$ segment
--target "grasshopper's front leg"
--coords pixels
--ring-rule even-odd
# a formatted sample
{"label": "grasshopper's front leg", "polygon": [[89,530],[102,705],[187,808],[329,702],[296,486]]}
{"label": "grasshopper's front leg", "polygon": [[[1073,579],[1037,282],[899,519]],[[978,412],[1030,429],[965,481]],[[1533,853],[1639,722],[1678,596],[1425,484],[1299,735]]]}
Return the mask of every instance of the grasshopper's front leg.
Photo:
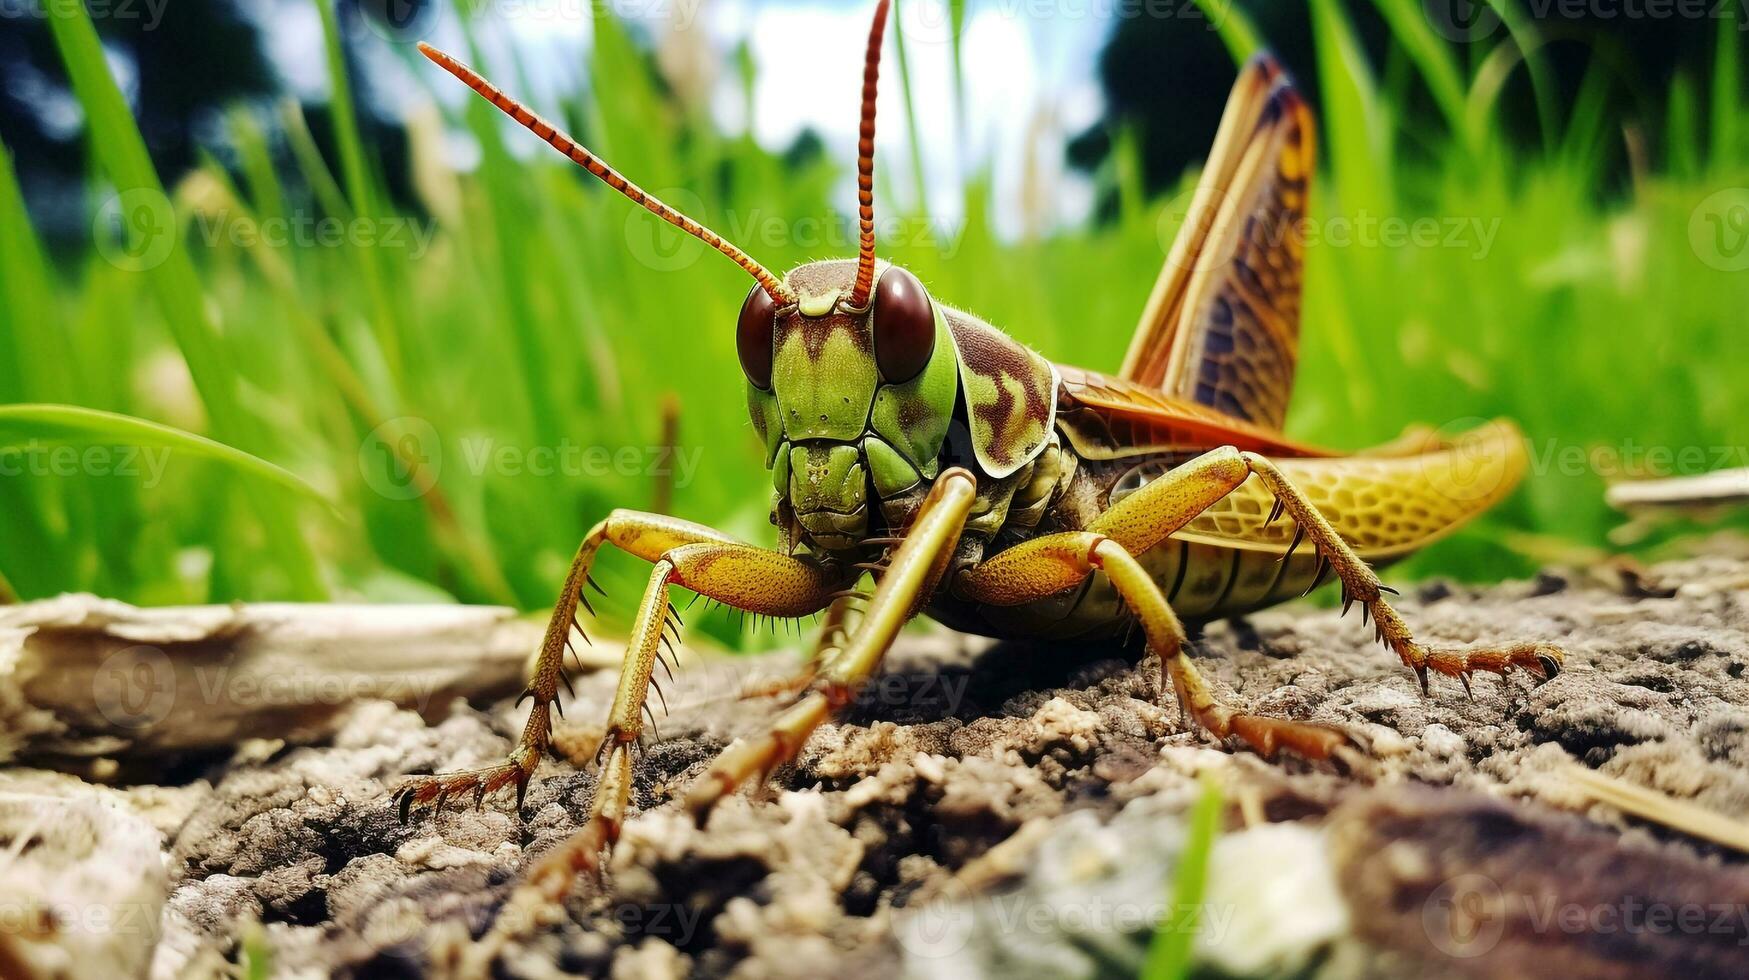
{"label": "grasshopper's front leg", "polygon": [[[847,612],[839,628],[830,628],[807,693],[782,713],[764,734],[732,743],[686,795],[686,808],[702,819],[719,799],[753,776],[765,774],[790,759],[820,723],[853,699],[860,686],[878,667],[895,636],[929,596],[948,565],[976,495],[975,479],[965,469],[944,471],[922,506],[861,614]],[[711,545],[691,545],[673,550],[659,560],[640,614],[610,724],[610,738],[617,738],[599,782],[588,826],[541,857],[513,895],[483,951],[488,958],[507,936],[532,921],[538,911],[561,899],[578,876],[599,869],[603,852],[617,837],[624,814],[630,779],[629,744],[638,723],[638,707],[662,626],[667,584],[674,582],[699,590],[735,583],[742,592],[760,589],[785,557],[740,545],[744,552],[707,551]],[[821,580],[806,590],[816,609],[827,604],[833,585]],[[766,608],[773,615],[797,615],[792,605],[787,612]],[[684,565],[691,571],[684,579],[676,571]],[[698,581],[700,571],[710,580]]]}
{"label": "grasshopper's front leg", "polygon": [[[579,604],[588,607],[584,589],[593,586],[589,569],[604,542],[656,564],[627,651],[604,745],[612,751],[597,796],[597,806],[626,788],[620,770],[630,771],[627,748],[641,734],[641,716],[668,611],[667,585],[679,584],[733,608],[776,617],[803,617],[826,607],[843,578],[821,566],[742,543],[710,527],[662,515],[618,509],[591,530],[580,546],[548,625],[525,697],[534,703],[516,748],[505,762],[488,768],[412,778],[396,795],[403,821],[414,804],[441,803],[452,797],[474,796],[477,805],[490,793],[515,783],[519,809],[527,783],[546,749],[572,631],[581,629],[575,618]],[[610,778],[619,780],[610,792]]]}
{"label": "grasshopper's front leg", "polygon": [[689,790],[684,805],[701,822],[716,802],[753,776],[761,777],[792,759],[812,732],[834,712],[847,705],[878,667],[901,628],[921,610],[947,570],[976,497],[976,479],[966,470],[954,467],[941,474],[922,504],[865,607],[836,630],[829,630],[809,691],[780,715],[765,734],[733,742]]}

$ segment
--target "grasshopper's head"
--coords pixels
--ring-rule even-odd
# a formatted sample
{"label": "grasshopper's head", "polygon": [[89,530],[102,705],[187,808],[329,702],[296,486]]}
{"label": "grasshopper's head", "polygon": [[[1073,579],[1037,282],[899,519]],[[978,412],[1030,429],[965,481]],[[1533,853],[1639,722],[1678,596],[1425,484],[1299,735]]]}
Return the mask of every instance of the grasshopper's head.
{"label": "grasshopper's head", "polygon": [[[876,262],[873,211],[874,123],[878,66],[890,0],[878,0],[866,50],[858,166],[860,249],[858,259],[809,263],[780,280],[741,249],[637,187],[595,155],[449,55],[422,43],[419,50],[524,126],[627,198],[730,257],[757,281],[739,316],[738,345],[755,426],[764,440],[778,495],[778,511],[792,517],[785,530],[829,551],[854,549],[869,529],[871,496],[883,503],[902,502],[934,475],[958,395],[958,355],[944,313],[910,272]],[[996,363],[985,380],[986,416],[1006,420],[1000,404],[1016,403],[1013,393],[999,385],[1000,373],[1023,376],[1031,366]],[[1026,400],[1036,430],[1048,428],[1048,400]],[[1020,463],[1012,461],[986,468],[999,476]],[[982,442],[997,447],[1005,442],[993,435]]]}
{"label": "grasshopper's head", "polygon": [[827,551],[852,548],[870,528],[870,503],[900,498],[934,475],[956,402],[958,369],[954,343],[943,314],[914,275],[897,266],[883,264],[876,268],[866,300],[856,301],[858,261],[810,262],[785,277],[795,301],[781,305],[760,287],[751,291],[741,311],[737,332],[739,358],[749,385],[749,404],[755,428],[764,442],[781,510],[787,508],[808,540]]}

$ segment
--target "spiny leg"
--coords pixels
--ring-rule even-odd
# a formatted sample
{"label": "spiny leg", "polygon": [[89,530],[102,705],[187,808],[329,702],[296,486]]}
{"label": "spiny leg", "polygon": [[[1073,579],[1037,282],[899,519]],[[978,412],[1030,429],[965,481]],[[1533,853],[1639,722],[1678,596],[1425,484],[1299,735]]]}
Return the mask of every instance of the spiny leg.
{"label": "spiny leg", "polygon": [[1137,490],[1094,520],[1087,529],[1111,537],[1133,555],[1146,552],[1189,524],[1196,516],[1255,476],[1277,501],[1272,520],[1283,510],[1297,522],[1296,538],[1288,547],[1290,555],[1302,537],[1310,542],[1342,582],[1345,604],[1358,601],[1377,624],[1379,638],[1416,672],[1425,691],[1428,668],[1460,679],[1468,688],[1468,674],[1481,669],[1501,673],[1515,666],[1544,678],[1557,673],[1565,655],[1557,646],[1545,643],[1519,643],[1499,650],[1479,649],[1429,648],[1416,643],[1398,613],[1381,597],[1386,590],[1370,568],[1299,489],[1268,458],[1224,446],[1198,456]]}
{"label": "spiny leg", "polygon": [[[604,855],[618,839],[625,822],[632,781],[632,751],[643,731],[645,706],[664,633],[670,626],[669,586],[679,585],[731,607],[782,619],[814,614],[830,602],[843,582],[838,572],[788,556],[716,536],[720,539],[673,546],[656,559],[636,617],[602,743],[603,760],[588,819],[582,829],[546,853],[532,865],[497,916],[492,931],[466,954],[477,964],[488,964],[513,937],[524,934],[565,894],[578,876],[600,871]],[[614,542],[632,541],[631,551],[650,546],[650,538],[635,540],[623,535]],[[653,538],[664,545],[673,539],[666,532]]]}
{"label": "spiny leg", "polygon": [[[836,584],[814,565],[748,545],[707,526],[663,515],[618,509],[592,528],[579,547],[545,632],[529,685],[522,696],[534,702],[517,746],[505,762],[486,768],[410,778],[394,796],[403,822],[413,806],[472,795],[479,806],[487,795],[514,783],[517,788],[517,806],[520,810],[528,781],[545,752],[551,733],[551,717],[564,676],[564,654],[570,647],[573,630],[587,641],[576,618],[579,604],[589,609],[585,588],[596,588],[589,572],[600,547],[606,542],[652,563],[678,548],[693,547],[687,572],[701,584],[694,590],[739,609],[768,613],[770,604],[804,609],[799,615],[814,612],[826,603]],[[722,558],[739,555],[742,566],[757,565],[745,578],[723,573]]]}
{"label": "spiny leg", "polygon": [[1370,613],[1376,627],[1376,636],[1416,673],[1424,693],[1428,690],[1428,669],[1459,679],[1468,691],[1470,674],[1481,670],[1503,675],[1514,666],[1545,680],[1558,673],[1566,655],[1556,644],[1535,641],[1512,644],[1498,648],[1430,647],[1415,641],[1406,623],[1382,596],[1388,590],[1366,562],[1360,558],[1324,516],[1271,460],[1247,451],[1240,454],[1247,467],[1277,499],[1271,521],[1285,511],[1341,581],[1344,613],[1356,602],[1361,603],[1363,622]]}
{"label": "spiny leg", "polygon": [[1272,757],[1280,747],[1312,760],[1354,761],[1340,756],[1357,748],[1351,735],[1335,727],[1235,712],[1218,701],[1186,653],[1184,629],[1159,587],[1125,547],[1115,539],[1093,531],[1057,533],[1026,541],[958,574],[953,586],[956,596],[999,606],[1021,605],[1076,586],[1094,571],[1103,571],[1143,627],[1150,648],[1160,660],[1163,682],[1169,677],[1186,717],[1221,739],[1236,735],[1264,757]]}
{"label": "spiny leg", "polygon": [[917,613],[940,581],[953,556],[976,495],[976,481],[968,471],[956,468],[944,471],[923,502],[861,614],[854,622],[846,622],[842,645],[822,644],[824,657],[815,674],[811,690],[780,714],[764,734],[735,740],[691,786],[684,801],[688,811],[701,822],[719,800],[753,777],[762,777],[793,758],[812,732],[832,714],[850,702],[862,685],[876,671],[899,630]]}
{"label": "spiny leg", "polygon": [[738,694],[743,701],[801,694],[812,684],[820,665],[838,653],[846,643],[865,613],[870,596],[860,591],[848,590],[835,596],[823,615],[813,648],[801,670],[784,677],[762,680],[744,687]]}

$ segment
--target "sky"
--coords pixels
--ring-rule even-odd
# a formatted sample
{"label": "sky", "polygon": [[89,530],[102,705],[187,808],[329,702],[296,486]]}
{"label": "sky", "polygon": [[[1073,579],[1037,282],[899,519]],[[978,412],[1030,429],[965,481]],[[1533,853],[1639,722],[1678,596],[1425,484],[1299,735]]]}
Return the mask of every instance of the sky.
{"label": "sky", "polygon": [[[540,110],[559,92],[575,90],[591,44],[590,4],[599,4],[644,28],[643,35],[704,56],[685,59],[723,130],[739,134],[749,127],[738,84],[729,73],[728,53],[747,38],[758,66],[752,135],[765,147],[782,151],[805,129],[817,131],[829,151],[848,163],[854,162],[863,52],[874,4],[844,0],[481,0],[485,11],[476,21],[494,64],[506,64],[513,52],[537,91],[514,93]],[[1096,72],[1098,52],[1111,26],[1112,0],[1043,3],[1038,0],[971,0],[963,41],[967,115],[962,146],[955,128],[945,0],[908,0],[899,4],[895,25],[905,32],[932,213],[948,224],[958,220],[957,175],[990,162],[997,203],[1012,205],[1019,196],[1025,150],[1040,145],[1037,129],[1045,127],[1039,160],[1057,182],[1051,196],[1055,222],[1078,222],[1091,206],[1092,190],[1086,179],[1062,171],[1062,143],[1097,121],[1103,108]],[[311,100],[327,97],[319,24],[308,0],[276,0],[265,37],[270,57],[295,93]],[[417,37],[385,37],[368,63],[375,92],[399,112],[430,98],[434,88],[411,75],[389,46],[424,38],[441,47],[460,48],[460,30],[446,12]],[[878,165],[908,176],[910,151],[898,85],[897,47],[891,25],[883,53]],[[1013,207],[997,207],[999,233],[1017,234],[1020,220]],[[459,87],[439,86],[436,96],[453,106],[469,94]],[[853,199],[853,178],[847,174],[843,190],[847,210]],[[909,194],[911,181],[901,179],[888,186]]]}

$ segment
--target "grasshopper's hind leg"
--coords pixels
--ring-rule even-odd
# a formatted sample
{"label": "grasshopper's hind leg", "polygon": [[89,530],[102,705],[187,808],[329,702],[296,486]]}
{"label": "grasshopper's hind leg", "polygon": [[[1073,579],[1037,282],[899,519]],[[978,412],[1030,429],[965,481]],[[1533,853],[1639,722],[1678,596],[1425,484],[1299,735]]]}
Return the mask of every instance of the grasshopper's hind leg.
{"label": "grasshopper's hind leg", "polygon": [[[808,615],[826,606],[841,580],[818,565],[741,543],[710,527],[662,515],[617,509],[590,531],[580,546],[548,624],[525,696],[533,705],[516,748],[504,762],[487,768],[411,778],[395,795],[404,820],[413,806],[472,796],[478,805],[486,795],[515,784],[519,809],[525,788],[547,747],[564,668],[564,655],[575,631],[582,636],[576,615],[579,605],[588,607],[584,589],[594,586],[589,572],[601,545],[610,543],[633,555],[658,564],[638,619],[640,631],[655,604],[661,605],[653,635],[636,634],[627,651],[608,739],[635,742],[650,674],[656,658],[667,607],[667,584],[679,584],[737,609],[780,617]],[[609,796],[607,781],[619,760],[615,757],[604,770],[602,796]]]}
{"label": "grasshopper's hind leg", "polygon": [[[1565,654],[1549,643],[1520,643],[1497,649],[1461,649],[1423,646],[1414,640],[1406,624],[1384,598],[1385,589],[1374,572],[1311,501],[1269,458],[1229,447],[1212,450],[1176,468],[1122,500],[1091,523],[1088,529],[1114,538],[1132,554],[1144,553],[1187,525],[1201,513],[1254,478],[1274,499],[1277,512],[1285,512],[1297,525],[1295,545],[1302,534],[1341,581],[1345,606],[1357,601],[1377,625],[1378,637],[1417,673],[1425,690],[1428,669],[1468,682],[1468,675],[1476,671],[1504,672],[1517,667],[1544,679],[1558,672]],[[1395,451],[1386,446],[1384,455],[1398,455],[1435,443],[1427,433],[1409,433]]]}
{"label": "grasshopper's hind leg", "polygon": [[1120,542],[1099,532],[1085,531],[1048,535],[1019,544],[964,572],[955,580],[955,593],[966,599],[997,605],[1020,605],[1073,587],[1095,571],[1102,571],[1142,625],[1151,651],[1159,658],[1164,679],[1169,678],[1187,718],[1219,738],[1236,736],[1267,758],[1283,747],[1305,758],[1351,765],[1360,755],[1352,736],[1336,727],[1236,712],[1218,701],[1186,653],[1184,629],[1158,585]]}
{"label": "grasshopper's hind leg", "polygon": [[1480,670],[1503,675],[1515,667],[1544,680],[1557,675],[1565,659],[1564,651],[1553,643],[1530,641],[1496,647],[1462,648],[1424,645],[1416,641],[1405,622],[1384,597],[1386,590],[1374,572],[1299,488],[1269,459],[1249,452],[1240,454],[1248,469],[1275,498],[1277,511],[1285,511],[1341,581],[1344,613],[1357,601],[1362,607],[1363,620],[1370,615],[1376,625],[1376,637],[1415,672],[1424,692],[1428,689],[1428,670],[1459,679],[1469,689],[1469,675]]}

